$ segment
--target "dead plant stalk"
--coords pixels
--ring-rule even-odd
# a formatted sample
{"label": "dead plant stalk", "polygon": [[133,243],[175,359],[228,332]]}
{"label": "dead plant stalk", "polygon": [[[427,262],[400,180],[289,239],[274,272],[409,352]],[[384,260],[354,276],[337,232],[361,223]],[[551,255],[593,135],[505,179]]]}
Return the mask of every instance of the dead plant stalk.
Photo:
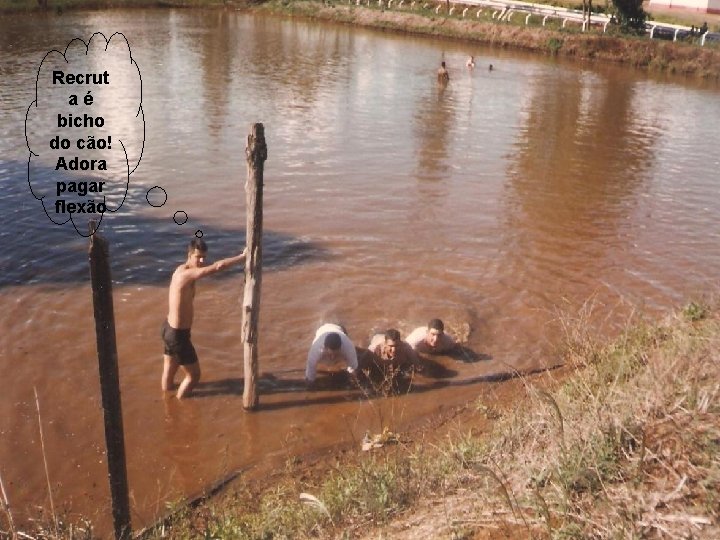
{"label": "dead plant stalk", "polygon": [[52,516],[56,534],[58,533],[59,529],[57,517],[55,510],[48,465],[43,432],[40,408],[39,399],[36,386],[34,390],[38,420],[40,439],[45,472],[49,497]]}
{"label": "dead plant stalk", "polygon": [[2,508],[7,516],[10,529],[11,536],[13,539],[17,537],[14,525],[14,521],[10,507],[9,499],[8,499],[4,484],[2,480],[2,476],[0,474],[0,493],[2,497],[0,499],[0,503],[2,503]]}

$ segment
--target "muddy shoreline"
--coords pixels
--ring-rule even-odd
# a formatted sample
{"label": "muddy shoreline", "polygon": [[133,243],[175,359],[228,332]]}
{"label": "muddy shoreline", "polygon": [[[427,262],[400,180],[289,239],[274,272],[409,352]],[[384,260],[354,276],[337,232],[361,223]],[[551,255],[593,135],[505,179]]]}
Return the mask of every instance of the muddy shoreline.
{"label": "muddy shoreline", "polygon": [[[449,406],[441,405],[436,414],[412,422],[396,434],[399,442],[366,451],[361,451],[361,441],[343,442],[306,453],[288,455],[284,468],[277,467],[275,461],[259,461],[251,466],[231,473],[202,492],[195,494],[159,521],[135,533],[136,538],[149,539],[158,537],[158,530],[168,527],[172,530],[178,529],[178,522],[185,523],[179,530],[202,529],[205,522],[222,513],[223,509],[236,507],[241,499],[241,506],[249,510],[271,491],[291,486],[298,489],[292,496],[312,486],[321,486],[329,475],[345,469],[360,469],[374,466],[375,462],[394,458],[418,448],[431,454],[449,441],[466,436],[487,437],[496,429],[498,420],[512,410],[522,396],[527,396],[528,385],[550,391],[556,388],[576,371],[571,367],[561,366],[525,376],[521,374],[499,382],[479,383],[477,398],[461,405]],[[362,535],[366,525],[356,524],[342,532],[354,536]],[[188,521],[195,524],[188,527]]]}

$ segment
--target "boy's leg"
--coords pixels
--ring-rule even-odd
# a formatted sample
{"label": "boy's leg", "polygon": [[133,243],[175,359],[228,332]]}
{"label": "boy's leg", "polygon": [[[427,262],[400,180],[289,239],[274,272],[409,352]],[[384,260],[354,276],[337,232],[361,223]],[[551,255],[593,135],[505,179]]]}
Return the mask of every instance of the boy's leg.
{"label": "boy's leg", "polygon": [[185,376],[178,389],[177,398],[181,399],[188,396],[200,379],[201,373],[199,362],[195,362],[191,364],[180,365],[181,370],[185,375]]}
{"label": "boy's leg", "polygon": [[174,381],[175,375],[178,369],[179,365],[175,359],[170,356],[166,354],[163,358],[164,358],[164,364],[162,378],[161,383],[161,387],[163,391],[168,391],[174,389]]}

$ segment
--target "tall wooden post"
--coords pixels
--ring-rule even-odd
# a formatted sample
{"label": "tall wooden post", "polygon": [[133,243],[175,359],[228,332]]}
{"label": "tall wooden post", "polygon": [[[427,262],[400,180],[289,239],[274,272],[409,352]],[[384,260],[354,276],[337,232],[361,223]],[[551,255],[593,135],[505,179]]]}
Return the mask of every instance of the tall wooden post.
{"label": "tall wooden post", "polygon": [[[115,538],[119,540],[130,540],[132,531],[130,515],[121,403],[111,278],[107,241],[96,233],[90,236],[89,256],[100,379],[109,477]],[[95,225],[91,224],[91,234],[95,229]]]}
{"label": "tall wooden post", "polygon": [[263,211],[263,176],[264,162],[267,157],[267,149],[264,136],[264,127],[262,123],[257,123],[252,126],[246,149],[247,169],[246,193],[247,211],[246,231],[247,257],[245,265],[245,284],[243,306],[242,341],[244,345],[244,379],[243,408],[254,409],[258,406],[257,382],[258,369],[257,332],[260,302],[262,270],[262,233]]}

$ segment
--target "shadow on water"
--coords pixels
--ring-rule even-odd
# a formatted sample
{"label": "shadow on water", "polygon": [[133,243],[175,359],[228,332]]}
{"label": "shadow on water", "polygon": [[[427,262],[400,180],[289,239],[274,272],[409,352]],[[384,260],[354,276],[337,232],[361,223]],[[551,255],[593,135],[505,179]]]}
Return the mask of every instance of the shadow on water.
{"label": "shadow on water", "polygon": [[459,345],[445,355],[463,363],[474,363],[482,361],[488,361],[493,359],[493,356],[483,353],[478,353],[467,347]]}
{"label": "shadow on water", "polygon": [[[263,375],[258,384],[260,395],[286,394],[291,395],[298,394],[298,398],[269,403],[261,401],[258,410],[263,411],[279,410],[312,405],[325,405],[343,403],[354,401],[366,401],[383,397],[382,395],[374,395],[350,380],[345,372],[330,373],[317,381],[317,385],[312,392],[305,389],[304,379],[291,379],[277,380],[273,376]],[[556,365],[524,371],[513,370],[487,374],[455,381],[451,380],[458,373],[448,369],[453,374],[446,378],[439,378],[433,381],[419,383],[415,381],[399,385],[395,395],[426,393],[449,387],[463,387],[486,383],[494,383],[527,377],[557,369],[563,365]],[[242,396],[244,379],[240,378],[228,378],[220,380],[200,383],[193,393],[193,399],[225,395]]]}
{"label": "shadow on water", "polygon": [[413,386],[413,392],[421,392],[434,390],[450,386],[457,387],[474,385],[480,383],[501,382],[517,378],[523,378],[550,371],[560,368],[564,364],[549,366],[520,371],[514,369],[508,371],[486,374],[457,381],[444,381],[442,380],[420,385]]}
{"label": "shadow on water", "polygon": [[[317,385],[312,392],[307,390],[304,378],[294,379],[277,379],[272,375],[264,374],[258,381],[258,389],[260,396],[279,394],[298,395],[298,399],[290,399],[273,403],[261,402],[257,410],[277,410],[310,405],[326,405],[366,399],[366,394],[343,372],[338,373],[329,373],[318,379]],[[193,391],[193,399],[225,395],[242,396],[244,385],[244,378],[226,378],[219,380],[199,383]]]}
{"label": "shadow on water", "polygon": [[[260,404],[259,410],[277,410],[310,405],[323,405],[341,403],[351,401],[364,401],[390,394],[378,391],[379,386],[386,381],[368,380],[371,375],[369,371],[361,374],[358,381],[351,378],[345,370],[320,373],[311,392],[307,389],[304,377],[280,378],[271,373],[263,373],[257,380],[259,395],[303,394],[296,399],[288,399],[277,402]],[[395,395],[426,392],[450,386],[463,386],[485,382],[497,382],[541,372],[552,368],[546,368],[525,372],[512,371],[484,375],[458,381],[451,381],[459,375],[458,371],[449,368],[433,358],[424,357],[422,375],[423,379],[434,379],[434,381],[418,383],[412,374],[400,373],[391,386]],[[193,392],[193,398],[206,398],[224,395],[241,396],[244,388],[244,378],[225,378],[212,381],[200,382]],[[468,348],[463,347],[453,352],[459,356],[455,359],[467,364],[467,358],[473,358],[474,362],[491,360],[492,356],[475,352]]]}
{"label": "shadow on water", "polygon": [[[8,164],[7,174],[0,177],[2,192],[0,199],[0,243],[4,246],[0,253],[0,287],[34,284],[62,285],[86,283],[89,279],[87,252],[89,239],[79,236],[70,223],[55,225],[46,215],[40,202],[33,197],[28,186],[27,175],[27,163],[13,163]],[[109,242],[113,281],[118,284],[154,285],[167,283],[174,267],[184,261],[188,242],[193,238],[194,231],[175,224],[172,219],[151,217],[137,213],[139,207],[145,213],[153,213],[145,198],[145,189],[131,186],[124,204],[116,214],[105,213],[99,231]],[[331,254],[316,244],[288,235],[265,230],[263,235],[263,267],[267,270],[284,269],[316,260],[326,260]],[[209,261],[237,254],[245,244],[245,228],[204,227],[203,238],[209,245]],[[223,279],[232,276],[232,272],[219,274],[216,278]]]}

